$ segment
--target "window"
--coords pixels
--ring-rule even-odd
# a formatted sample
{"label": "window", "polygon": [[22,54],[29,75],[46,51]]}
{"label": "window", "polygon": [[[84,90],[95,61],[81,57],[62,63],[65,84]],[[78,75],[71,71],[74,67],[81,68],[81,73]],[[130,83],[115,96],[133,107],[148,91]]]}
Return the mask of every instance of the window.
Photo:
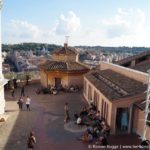
{"label": "window", "polygon": [[90,100],[91,102],[92,98],[92,89],[90,85],[88,87],[88,100]]}
{"label": "window", "polygon": [[102,101],[101,114],[103,118],[107,121],[108,116],[109,106],[110,105],[106,104],[108,103],[103,100]]}
{"label": "window", "polygon": [[84,92],[86,95],[87,87],[87,83],[85,79],[84,81]]}
{"label": "window", "polygon": [[102,100],[101,113],[102,118],[104,115],[104,100]]}

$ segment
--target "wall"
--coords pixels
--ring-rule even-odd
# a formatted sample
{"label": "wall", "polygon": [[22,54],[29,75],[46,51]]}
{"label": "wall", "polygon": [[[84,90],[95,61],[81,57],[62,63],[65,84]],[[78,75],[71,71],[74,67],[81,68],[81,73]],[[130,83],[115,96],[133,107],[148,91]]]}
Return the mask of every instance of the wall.
{"label": "wall", "polygon": [[61,83],[64,87],[64,85],[68,85],[68,78],[67,74],[55,73],[49,73],[48,76],[48,85],[55,85],[55,78],[61,78]]}
{"label": "wall", "polygon": [[81,87],[83,87],[83,75],[79,74],[80,75],[69,76],[68,80],[68,84],[69,86],[72,85],[77,85]]}
{"label": "wall", "polygon": [[[134,107],[134,112],[133,117],[134,115],[133,119],[134,117],[133,122],[133,132],[136,133],[142,137],[143,136],[144,122],[144,111],[143,111],[136,107]],[[148,129],[147,127],[146,139],[149,140],[150,140],[150,127],[148,126],[147,125]]]}
{"label": "wall", "polygon": [[114,133],[115,135],[116,131],[116,122],[117,108],[129,108],[129,124],[128,133],[129,133],[131,132],[132,118],[133,120],[132,115],[132,108],[134,107],[132,107],[135,102],[139,102],[146,96],[142,95],[138,95],[136,96],[124,99],[116,100],[112,102],[112,111],[111,113],[113,114],[111,119],[111,123],[112,133]]}
{"label": "wall", "polygon": [[4,87],[0,85],[0,115],[4,113],[5,109],[3,108],[5,108],[5,104],[4,93]]}
{"label": "wall", "polygon": [[43,87],[47,87],[47,76],[46,72],[45,72],[41,70],[40,73],[40,78],[41,84]]}
{"label": "wall", "polygon": [[[112,118],[111,120],[112,114],[112,103],[108,100],[110,99],[107,99],[98,89],[97,90],[93,84],[91,84],[84,76],[84,91],[83,89],[84,93],[83,94],[88,103],[92,102],[90,101],[94,102],[94,91],[97,95],[97,107],[100,112],[101,116],[104,117],[102,113],[102,108],[103,110],[102,105],[102,101],[107,104],[108,108],[107,107],[108,111],[107,116],[105,119],[109,126],[111,126],[111,124]],[[90,91],[89,90],[89,85],[91,88],[91,98],[93,99],[89,99],[88,95]],[[85,86],[86,84],[86,88]]]}
{"label": "wall", "polygon": [[[48,85],[55,85],[55,78],[61,78],[61,83],[64,87],[65,85],[68,86],[73,85],[77,85],[81,87],[83,87],[83,73],[69,73],[53,72],[49,72],[48,75]],[[47,77],[46,72],[42,71],[40,71],[41,78],[41,82],[42,86],[47,87]]]}

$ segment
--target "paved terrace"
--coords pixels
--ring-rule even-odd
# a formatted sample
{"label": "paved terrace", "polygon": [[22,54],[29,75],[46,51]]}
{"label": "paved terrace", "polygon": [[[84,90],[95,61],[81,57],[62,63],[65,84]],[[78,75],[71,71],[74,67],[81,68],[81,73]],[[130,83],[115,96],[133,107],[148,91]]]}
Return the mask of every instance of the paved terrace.
{"label": "paved terrace", "polygon": [[[23,111],[18,111],[18,106],[16,101],[20,95],[20,89],[16,89],[15,98],[12,98],[9,91],[5,92],[7,102],[6,103],[6,110],[9,117],[6,123],[0,125],[0,150],[26,150],[26,143],[27,137],[30,131],[34,129],[37,139],[36,150],[85,150],[89,149],[87,143],[83,143],[76,140],[82,133],[75,133],[68,131],[64,129],[64,110],[63,110],[65,102],[68,100],[72,117],[75,112],[79,112],[83,105],[87,105],[83,98],[81,93],[61,93],[57,95],[35,95],[35,91],[39,85],[37,84],[32,84],[25,88],[25,93],[30,96],[32,100],[31,107],[31,111],[26,111],[25,106]],[[135,145],[139,144],[139,139],[134,135],[127,135],[123,136],[120,135],[116,136],[110,136],[109,140],[109,144],[117,145],[116,144],[130,145],[134,144]]]}

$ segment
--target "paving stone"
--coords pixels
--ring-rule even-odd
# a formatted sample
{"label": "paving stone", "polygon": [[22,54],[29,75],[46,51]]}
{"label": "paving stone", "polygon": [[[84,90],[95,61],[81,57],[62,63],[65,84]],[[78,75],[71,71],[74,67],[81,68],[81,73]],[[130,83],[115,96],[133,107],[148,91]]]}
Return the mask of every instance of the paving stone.
{"label": "paving stone", "polygon": [[[27,150],[27,138],[30,132],[30,131],[34,131],[37,139],[36,150],[87,150],[89,145],[76,140],[82,133],[78,132],[71,132],[64,129],[64,105],[66,101],[69,103],[70,113],[71,118],[73,122],[73,117],[74,113],[79,112],[84,105],[87,105],[83,98],[82,93],[61,93],[57,95],[36,95],[35,93],[36,89],[41,85],[37,84],[33,84],[25,88],[25,94],[31,97],[31,111],[26,111],[25,104],[23,107],[23,111],[18,110],[17,100],[19,99],[20,95],[20,89],[18,88],[15,93],[15,98],[11,98],[10,91],[5,91],[6,103],[6,113],[9,117],[4,125],[0,126],[0,150]],[[137,136],[125,136],[118,137],[112,136],[112,140],[110,136],[110,143],[112,144],[117,142],[130,143],[136,144],[140,140],[137,140]]]}

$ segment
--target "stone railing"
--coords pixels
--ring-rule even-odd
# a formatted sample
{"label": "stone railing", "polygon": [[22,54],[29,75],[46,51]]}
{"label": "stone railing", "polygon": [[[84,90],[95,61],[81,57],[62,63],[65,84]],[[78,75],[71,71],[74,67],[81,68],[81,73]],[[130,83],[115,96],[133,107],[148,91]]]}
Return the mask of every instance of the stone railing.
{"label": "stone railing", "polygon": [[5,89],[10,89],[13,85],[14,87],[14,79],[16,79],[17,86],[19,86],[26,85],[27,79],[27,74],[29,77],[29,84],[39,83],[40,81],[40,75],[39,71],[32,71],[28,72],[21,72],[17,73],[13,72],[4,74],[4,77],[9,80],[8,84],[6,84]]}
{"label": "stone railing", "polygon": [[26,76],[28,75],[31,80],[34,79],[40,79],[40,75],[39,71],[29,71],[27,72],[21,72],[15,73],[17,72],[4,73],[4,77],[9,80],[15,79],[20,80],[26,80]]}

